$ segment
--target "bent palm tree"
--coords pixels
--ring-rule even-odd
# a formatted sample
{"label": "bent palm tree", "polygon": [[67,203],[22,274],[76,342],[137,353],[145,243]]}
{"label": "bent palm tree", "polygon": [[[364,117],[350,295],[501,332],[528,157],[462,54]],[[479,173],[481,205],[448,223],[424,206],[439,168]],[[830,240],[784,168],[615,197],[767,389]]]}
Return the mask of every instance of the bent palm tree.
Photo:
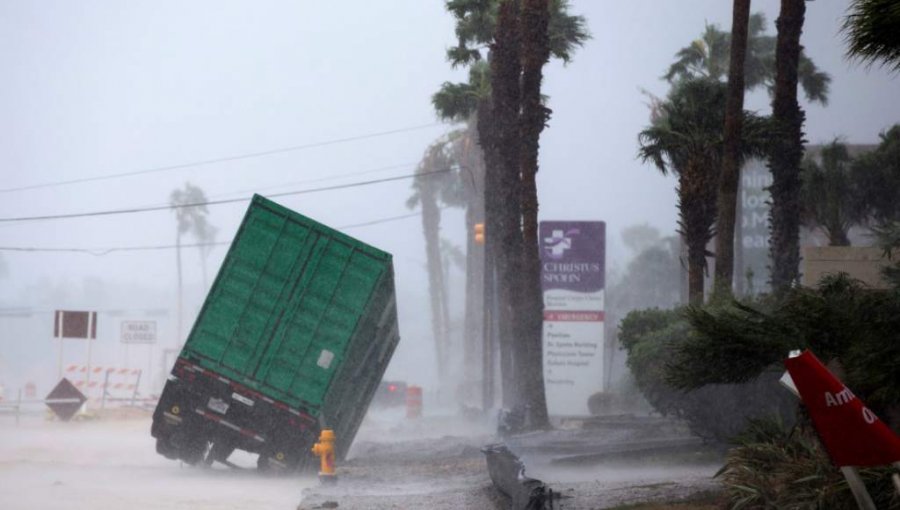
{"label": "bent palm tree", "polygon": [[202,189],[186,181],[184,188],[173,190],[170,195],[170,206],[176,215],[177,226],[176,231],[176,258],[178,285],[178,311],[177,334],[180,340],[182,331],[183,319],[183,286],[181,256],[181,237],[187,233],[192,233],[197,241],[200,252],[204,283],[206,287],[206,267],[205,262],[216,234],[217,229],[208,222],[207,217],[209,212],[205,204],[207,200],[206,196]]}
{"label": "bent palm tree", "polygon": [[[503,225],[521,223],[521,213],[506,208],[518,209],[518,192],[514,202],[501,201],[496,198],[519,188],[516,181],[512,187],[503,185],[500,169],[503,165],[500,138],[501,123],[495,102],[492,97],[492,76],[493,52],[489,50],[495,42],[500,8],[501,0],[448,0],[445,5],[455,18],[458,45],[448,50],[447,57],[453,66],[470,66],[468,83],[444,83],[431,100],[439,116],[446,120],[463,121],[474,124],[483,159],[483,163],[475,167],[483,170],[481,179],[477,177],[473,181],[483,183],[477,197],[476,207],[484,213],[486,240],[484,251],[484,294],[486,313],[492,313],[495,301],[502,314],[513,307],[509,297],[496,300],[492,294],[498,266],[505,267],[504,256],[520,257],[519,251],[507,254],[498,236],[504,231]],[[568,15],[569,4],[568,0],[548,0],[548,41],[550,54],[567,62],[571,59],[571,53],[589,37],[584,17]],[[512,390],[516,385],[512,377],[512,344],[516,336],[512,330],[510,321],[501,319],[498,324],[501,365],[505,405],[513,405]],[[486,390],[483,402],[490,406],[491,390]],[[516,216],[515,220],[500,219],[503,215]],[[489,323],[484,331],[493,331],[494,327]],[[467,267],[474,268],[479,265],[470,263]],[[486,352],[491,349],[485,340]],[[485,196],[494,198],[485,202]]]}
{"label": "bent palm tree", "polygon": [[[652,162],[663,175],[673,171],[678,177],[679,228],[688,249],[689,296],[691,303],[702,303],[704,275],[706,267],[707,245],[713,235],[713,226],[716,216],[716,195],[724,147],[723,130],[726,95],[726,85],[710,79],[694,79],[680,82],[674,86],[666,101],[659,104],[659,115],[656,122],[639,133],[639,158]],[[744,111],[740,158],[764,154],[768,143],[767,121],[749,112]]]}
{"label": "bent palm tree", "polygon": [[459,177],[452,172],[436,173],[445,170],[453,169],[457,166],[452,153],[452,146],[459,133],[454,132],[440,138],[428,147],[417,169],[416,174],[427,174],[415,177],[412,185],[414,193],[407,201],[407,208],[422,207],[422,224],[426,247],[426,267],[428,275],[432,325],[436,354],[436,363],[439,378],[442,383],[446,382],[450,343],[450,324],[449,309],[440,242],[441,204],[456,206],[461,204]]}
{"label": "bent palm tree", "polygon": [[[729,72],[731,39],[732,35],[728,32],[720,30],[718,26],[708,24],[700,38],[676,52],[676,60],[669,68],[663,78],[672,83],[683,79],[706,78],[718,81],[725,81]],[[766,25],[765,16],[761,13],[750,15],[747,26],[747,47],[744,62],[744,87],[748,91],[764,86],[769,90],[770,94],[774,93],[776,37],[765,35]],[[813,61],[806,56],[801,50],[799,57],[799,80],[809,101],[826,104],[831,79],[829,75],[819,70]]]}

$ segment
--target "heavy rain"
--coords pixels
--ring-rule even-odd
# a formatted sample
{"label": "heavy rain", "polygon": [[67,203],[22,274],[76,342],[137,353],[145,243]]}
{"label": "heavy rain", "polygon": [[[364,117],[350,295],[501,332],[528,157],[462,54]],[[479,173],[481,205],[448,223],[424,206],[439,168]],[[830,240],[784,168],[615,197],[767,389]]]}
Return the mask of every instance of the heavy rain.
{"label": "heavy rain", "polygon": [[896,0],[778,1],[403,0],[377,2],[9,0],[0,3],[0,252],[0,509],[529,509],[900,508],[900,105],[900,3]]}

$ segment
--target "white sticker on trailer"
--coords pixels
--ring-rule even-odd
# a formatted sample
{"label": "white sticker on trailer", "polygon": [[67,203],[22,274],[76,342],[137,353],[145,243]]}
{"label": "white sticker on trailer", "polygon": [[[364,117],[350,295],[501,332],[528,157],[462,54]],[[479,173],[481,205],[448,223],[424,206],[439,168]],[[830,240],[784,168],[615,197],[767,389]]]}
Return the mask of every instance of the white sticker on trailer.
{"label": "white sticker on trailer", "polygon": [[222,400],[214,397],[211,397],[208,402],[207,407],[221,414],[226,414],[229,407],[229,404]]}
{"label": "white sticker on trailer", "polygon": [[232,395],[232,399],[242,403],[248,406],[253,406],[254,404],[253,400],[250,399],[239,394],[233,391]]}
{"label": "white sticker on trailer", "polygon": [[327,370],[330,366],[334,358],[334,353],[324,348],[321,352],[317,362],[317,365],[322,368]]}

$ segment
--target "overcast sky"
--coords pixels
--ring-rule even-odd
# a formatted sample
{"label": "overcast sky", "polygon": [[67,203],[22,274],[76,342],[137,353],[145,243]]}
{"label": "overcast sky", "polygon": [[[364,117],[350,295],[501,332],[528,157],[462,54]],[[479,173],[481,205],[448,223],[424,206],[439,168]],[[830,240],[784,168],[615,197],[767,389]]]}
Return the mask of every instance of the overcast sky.
{"label": "overcast sky", "polygon": [[[452,20],[438,0],[328,2],[220,1],[0,1],[0,68],[5,70],[0,86],[0,190],[156,168],[398,130],[402,133],[123,178],[0,193],[0,218],[105,210],[166,203],[171,191],[189,181],[203,188],[211,199],[283,192],[410,174],[429,142],[451,128],[437,122],[429,97],[445,81],[463,80],[466,72],[449,68],[443,54],[454,41]],[[707,22],[730,30],[731,2],[720,0],[636,0],[622,2],[573,0],[571,12],[586,16],[592,37],[567,67],[556,61],[546,68],[545,90],[554,114],[541,142],[541,168],[538,183],[542,219],[607,220],[612,265],[624,265],[618,234],[624,226],[647,222],[668,234],[675,231],[675,182],[636,160],[637,133],[649,120],[642,89],[664,96],[668,85],[659,79],[677,51],[699,35]],[[841,136],[854,143],[874,142],[879,132],[900,120],[897,75],[847,63],[839,28],[847,1],[826,0],[808,3],[803,42],[810,57],[833,77],[829,106],[807,105],[806,138],[815,143]],[[1,253],[10,272],[0,291],[2,307],[37,305],[23,300],[23,289],[42,280],[81,289],[86,277],[142,290],[135,302],[170,307],[175,295],[174,253],[163,250],[92,255],[73,253]],[[175,236],[174,214],[164,211],[115,216],[0,224],[0,246],[97,248],[173,244]],[[419,219],[414,217],[346,231],[395,255],[405,342],[399,357],[415,358],[428,331],[423,246]],[[276,200],[324,223],[339,227],[408,214],[409,180],[286,197]],[[231,239],[245,207],[244,203],[213,207],[209,216],[223,241]],[[185,253],[186,278],[198,301],[203,294],[196,253]],[[442,234],[460,244],[464,243],[461,213],[449,212]],[[755,1],[752,10],[766,13],[773,34],[778,1]],[[748,107],[767,114],[769,100],[762,91],[747,98]],[[219,247],[210,256],[210,267],[217,268],[225,250]],[[13,331],[12,320],[0,318],[0,330]]]}

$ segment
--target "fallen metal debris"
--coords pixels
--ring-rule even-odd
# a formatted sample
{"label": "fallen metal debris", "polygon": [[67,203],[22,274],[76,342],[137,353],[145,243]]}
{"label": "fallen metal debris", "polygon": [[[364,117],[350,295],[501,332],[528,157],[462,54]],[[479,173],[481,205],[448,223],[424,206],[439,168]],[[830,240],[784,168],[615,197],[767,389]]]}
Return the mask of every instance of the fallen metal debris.
{"label": "fallen metal debris", "polygon": [[482,450],[486,457],[489,474],[494,486],[512,500],[511,510],[552,510],[556,508],[553,491],[541,481],[525,476],[525,467],[519,458],[515,455],[503,444],[486,445]]}

